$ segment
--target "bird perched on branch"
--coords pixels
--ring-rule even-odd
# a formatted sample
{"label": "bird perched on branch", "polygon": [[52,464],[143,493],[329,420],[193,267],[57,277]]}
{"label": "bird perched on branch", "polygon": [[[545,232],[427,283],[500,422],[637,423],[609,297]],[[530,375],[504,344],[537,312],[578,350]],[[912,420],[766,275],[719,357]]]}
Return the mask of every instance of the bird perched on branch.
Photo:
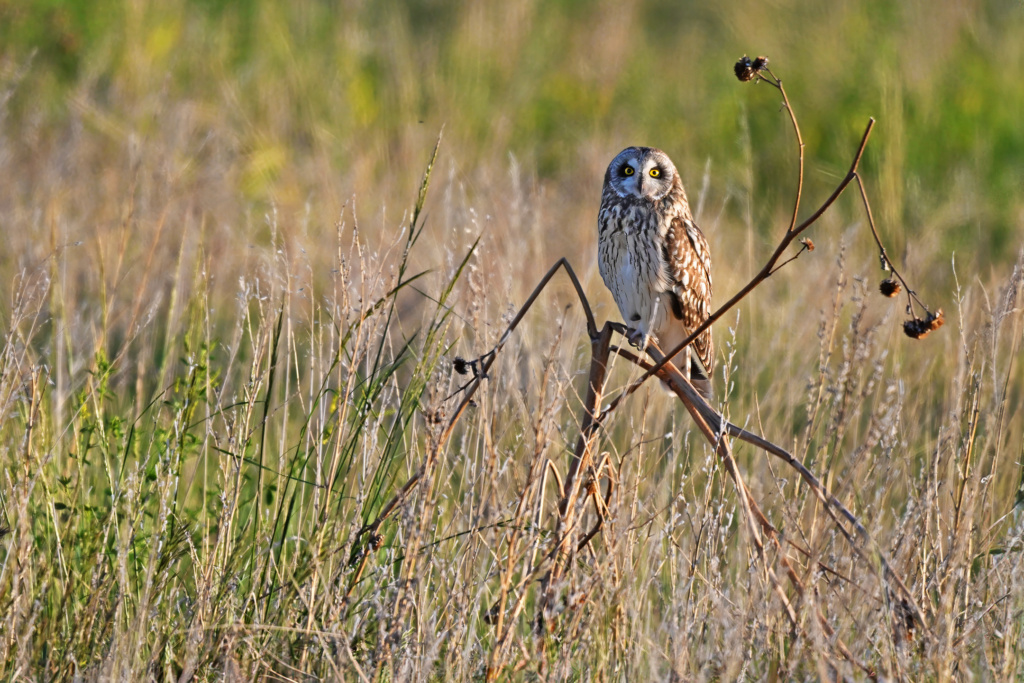
{"label": "bird perched on branch", "polygon": [[[629,342],[642,349],[652,337],[666,354],[681,342],[709,316],[712,290],[710,253],[706,239],[693,220],[682,182],[672,160],[662,150],[646,147],[630,147],[618,154],[606,170],[598,221],[599,270],[629,329]],[[714,361],[712,335],[709,327],[672,360],[705,398],[711,399],[711,376]]]}

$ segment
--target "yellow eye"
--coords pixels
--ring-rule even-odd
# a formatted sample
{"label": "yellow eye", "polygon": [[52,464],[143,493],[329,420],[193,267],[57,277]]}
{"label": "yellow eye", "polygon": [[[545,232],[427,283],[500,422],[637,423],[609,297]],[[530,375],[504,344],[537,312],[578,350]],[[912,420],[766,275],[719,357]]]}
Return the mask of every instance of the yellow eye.
{"label": "yellow eye", "polygon": [[629,176],[633,175],[635,171],[634,171],[633,167],[627,165],[623,167],[622,171],[625,176]]}
{"label": "yellow eye", "polygon": [[654,168],[650,170],[650,176],[655,178],[660,177],[661,173],[660,169],[656,168]]}

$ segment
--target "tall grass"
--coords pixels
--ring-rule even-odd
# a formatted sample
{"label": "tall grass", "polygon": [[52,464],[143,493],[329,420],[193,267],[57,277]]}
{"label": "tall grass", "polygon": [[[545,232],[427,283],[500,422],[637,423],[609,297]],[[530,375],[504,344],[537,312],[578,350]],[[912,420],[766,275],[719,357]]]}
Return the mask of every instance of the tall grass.
{"label": "tall grass", "polygon": [[[474,678],[488,667],[504,676],[664,678],[805,678],[851,666],[833,660],[806,604],[801,613],[810,637],[792,633],[739,524],[736,496],[713,454],[659,390],[639,393],[608,426],[600,446],[608,455],[602,476],[613,482],[603,529],[566,575],[553,631],[535,635],[536,567],[550,548],[557,494],[551,468],[562,473],[577,431],[586,347],[582,314],[549,298],[506,347],[456,434],[372,539],[358,534],[424,463],[459,394],[450,359],[477,355],[495,344],[509,300],[486,282],[514,278],[515,265],[466,242],[432,273],[410,270],[410,258],[431,228],[425,192],[384,242],[370,245],[348,209],[337,222],[326,285],[311,274],[309,254],[320,247],[267,214],[270,248],[258,248],[231,296],[216,296],[220,259],[207,228],[186,225],[176,250],[168,250],[160,300],[145,302],[158,269],[128,267],[127,242],[115,228],[91,245],[65,245],[26,265],[12,285],[0,374],[4,456],[3,668],[6,676],[117,678],[261,677]],[[809,552],[812,563],[795,554],[821,608],[853,653],[882,673],[907,678],[958,678],[971,671],[1003,680],[1021,674],[1021,567],[1019,367],[1021,269],[953,291],[948,327],[922,343],[907,340],[871,281],[851,273],[855,250],[824,234],[815,255],[838,247],[838,258],[805,258],[788,268],[791,278],[828,285],[766,296],[773,304],[751,306],[718,332],[725,354],[720,384],[731,418],[788,445],[863,521],[917,597],[930,623],[909,637],[897,601],[840,538],[795,474],[741,447],[737,452],[749,486],[787,537]],[[74,273],[93,267],[113,284],[95,308],[75,295]],[[125,222],[145,220],[130,204],[121,207]],[[252,248],[227,237],[223,254]],[[613,368],[613,388],[636,373]],[[448,215],[470,211],[449,194]],[[142,282],[134,292],[118,285],[131,276]]]}
{"label": "tall grass", "polygon": [[[1020,141],[1000,117],[1020,97],[1017,85],[985,112],[1004,142],[955,130],[953,171],[944,176],[918,134],[964,90],[941,68],[956,56],[1013,50],[1015,17],[959,15],[939,53],[907,82],[882,61],[878,93],[858,74],[772,55],[802,116],[808,147],[811,204],[856,141],[843,117],[863,118],[845,101],[867,88],[886,111],[868,153],[866,179],[902,270],[946,313],[947,326],[921,342],[902,336],[902,310],[877,293],[877,260],[856,202],[845,198],[813,230],[817,249],[784,268],[714,328],[721,352],[715,390],[729,419],[788,448],[857,514],[920,604],[928,626],[914,625],[870,559],[859,559],[794,472],[741,444],[735,454],[752,494],[794,548],[787,553],[808,590],[793,630],[764,571],[780,557],[757,558],[743,526],[735,488],[682,409],[652,385],[626,401],[600,433],[598,469],[586,474],[607,506],[584,500],[579,530],[604,526],[564,573],[544,630],[536,632],[540,569],[555,543],[559,483],[579,433],[589,347],[582,313],[567,282],[556,280],[504,347],[449,440],[440,438],[465,384],[451,362],[490,351],[542,273],[562,254],[573,262],[600,318],[618,318],[596,272],[594,226],[601,173],[612,152],[659,127],[620,113],[629,98],[686,114],[661,136],[680,166],[715,256],[715,300],[722,301],[753,274],[789,210],[787,123],[763,88],[744,100],[724,94],[728,75],[690,79],[694,102],[638,83],[665,65],[621,51],[621,71],[587,69],[589,36],[661,35],[655,5],[621,5],[583,17],[568,4],[504,14],[494,7],[461,11],[450,41],[417,3],[395,9],[358,6],[351,20],[328,21],[319,6],[194,9],[191,3],[132,3],[120,29],[92,15],[77,57],[58,74],[43,47],[31,61],[8,40],[0,101],[1,332],[0,369],[0,674],[9,679],[474,679],[767,680],[861,677],[814,617],[818,608],[854,656],[886,677],[908,680],[1013,679],[1024,676],[1024,543],[1020,341],[1022,332],[1019,200],[1003,186],[1019,169],[1012,159],[997,166],[1009,178],[990,185],[974,172]],[[997,226],[1009,255],[964,231],[971,224]],[[608,394],[624,387],[637,371],[619,359],[611,370]],[[759,11],[734,15],[734,39],[754,22],[786,19]],[[562,73],[549,67],[558,35],[572,35]],[[515,63],[547,77],[537,96],[512,69]],[[453,112],[440,151],[431,152],[442,111]],[[411,78],[426,54],[442,75]],[[338,69],[344,97],[317,76]],[[498,45],[481,40],[500,24],[509,28]],[[984,102],[992,83],[980,77],[970,86]],[[831,15],[807,19],[819,31]]]}

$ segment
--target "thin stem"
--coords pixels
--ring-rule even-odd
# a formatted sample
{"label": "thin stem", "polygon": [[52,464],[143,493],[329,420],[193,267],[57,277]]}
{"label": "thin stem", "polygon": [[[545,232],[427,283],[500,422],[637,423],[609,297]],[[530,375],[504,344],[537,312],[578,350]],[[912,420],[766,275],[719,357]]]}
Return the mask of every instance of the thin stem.
{"label": "thin stem", "polygon": [[802,196],[802,191],[804,179],[804,144],[795,113],[792,108],[786,92],[781,81],[769,68],[765,67],[765,71],[775,80],[764,79],[764,82],[768,83],[779,90],[783,98],[784,104],[793,126],[798,149],[798,176],[793,210],[790,224],[787,232],[791,232],[795,228]]}
{"label": "thin stem", "polygon": [[805,242],[799,251],[791,257],[780,263],[776,267],[772,269],[768,276],[773,275],[786,265],[794,261],[803,253],[811,250]]}
{"label": "thin stem", "polygon": [[[667,357],[662,357],[655,344],[648,350],[656,360],[666,363],[660,374],[661,379],[668,381],[679,397],[699,429],[718,454],[736,487],[748,526],[751,541],[763,566],[766,576],[780,600],[794,629],[805,632],[772,567],[769,563],[760,531],[764,533],[780,552],[779,560],[792,584],[801,598],[805,597],[806,589],[783,550],[776,529],[764,515],[745,483],[734,457],[727,437],[713,426],[713,421],[705,420],[708,410],[720,423],[725,420],[712,409]],[[816,610],[819,622],[842,656],[872,677],[876,672],[855,657],[838,637],[820,610]],[[845,535],[845,530],[837,521],[837,525]]]}
{"label": "thin stem", "polygon": [[908,297],[908,309],[913,315],[913,303],[916,301],[926,314],[930,312],[928,308],[899,272],[888,255],[876,227],[869,201],[861,176],[856,174],[857,183],[866,213],[873,238],[880,252],[880,258],[884,264],[897,278],[905,289]]}
{"label": "thin stem", "polygon": [[[494,348],[482,357],[478,374],[465,387],[465,395],[451,416],[445,429],[418,469],[384,507],[374,521],[362,527],[357,533],[352,545],[354,553],[360,552],[359,542],[365,534],[376,534],[381,525],[419,484],[427,470],[433,463],[436,456],[444,447],[454,430],[456,424],[471,402],[504,345],[548,283],[560,268],[564,268],[572,283],[583,307],[587,322],[588,335],[594,341],[599,335],[590,304],[576,275],[567,259],[563,257],[556,262],[544,276],[510,323]],[[350,592],[360,576],[369,554],[362,551],[362,558],[357,554],[353,556],[361,562],[349,589]]]}

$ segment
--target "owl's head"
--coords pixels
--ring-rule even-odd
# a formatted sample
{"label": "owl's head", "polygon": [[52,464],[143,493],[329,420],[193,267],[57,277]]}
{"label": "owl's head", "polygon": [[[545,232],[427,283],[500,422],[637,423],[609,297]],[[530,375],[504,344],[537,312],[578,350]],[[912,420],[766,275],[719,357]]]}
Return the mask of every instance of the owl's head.
{"label": "owl's head", "polygon": [[678,172],[667,154],[657,148],[643,147],[629,147],[618,154],[608,167],[605,178],[605,188],[610,187],[621,197],[625,198],[629,197],[651,201],[659,201],[669,194],[678,182]]}

